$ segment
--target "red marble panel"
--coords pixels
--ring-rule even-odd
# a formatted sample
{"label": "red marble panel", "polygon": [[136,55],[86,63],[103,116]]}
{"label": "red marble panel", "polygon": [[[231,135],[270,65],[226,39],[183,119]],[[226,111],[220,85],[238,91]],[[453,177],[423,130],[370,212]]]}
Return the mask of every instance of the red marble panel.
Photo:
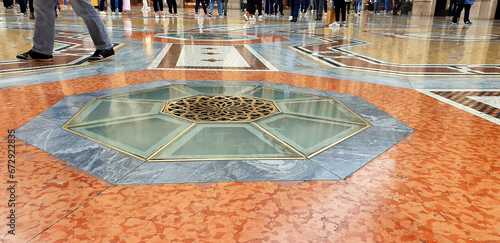
{"label": "red marble panel", "polygon": [[[23,145],[22,141],[17,141],[16,146],[14,179],[17,183],[15,185],[14,199],[15,207],[9,207],[7,200],[10,196],[10,192],[6,189],[8,184],[2,184],[4,189],[0,191],[0,197],[5,203],[0,203],[0,217],[5,225],[11,209],[15,209],[15,235],[9,234],[5,226],[0,233],[1,242],[27,242],[85,203],[109,186],[102,181],[80,170],[76,170],[65,163],[32,146]],[[0,140],[0,154],[6,155],[7,144],[6,140]],[[2,167],[2,175],[6,175],[7,164]],[[6,182],[6,177],[2,177],[3,182]],[[2,133],[2,137],[7,135]]]}

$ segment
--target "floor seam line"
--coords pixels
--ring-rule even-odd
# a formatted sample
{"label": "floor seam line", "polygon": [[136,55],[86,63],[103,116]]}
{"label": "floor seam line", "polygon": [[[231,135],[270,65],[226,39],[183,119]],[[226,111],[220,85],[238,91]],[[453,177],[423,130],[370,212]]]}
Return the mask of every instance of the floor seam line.
{"label": "floor seam line", "polygon": [[113,186],[109,186],[104,189],[92,197],[90,198],[79,206],[61,218],[56,221],[56,222],[49,226],[33,237],[29,240],[26,242],[30,242],[32,241],[39,236],[50,229],[58,223],[66,218],[70,215],[78,210],[83,206],[95,198],[101,195],[103,192],[112,187],[114,187],[114,184]]}

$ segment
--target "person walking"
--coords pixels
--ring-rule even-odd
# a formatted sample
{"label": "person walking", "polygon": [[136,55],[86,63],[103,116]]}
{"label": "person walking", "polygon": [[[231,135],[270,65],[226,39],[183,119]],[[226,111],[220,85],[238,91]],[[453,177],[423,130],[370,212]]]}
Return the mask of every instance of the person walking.
{"label": "person walking", "polygon": [[[329,27],[346,26],[346,7],[345,0],[334,0],[335,19],[335,20],[336,21],[329,25]],[[339,22],[340,18],[340,14],[342,14],[342,21],[341,23]]]}
{"label": "person walking", "polygon": [[211,1],[209,9],[208,17],[212,17],[212,13],[216,2],[217,1],[217,7],[218,13],[221,17],[223,15],[222,10],[222,5],[221,0],[212,0]]}
{"label": "person walking", "polygon": [[463,9],[465,9],[464,18],[464,23],[467,25],[473,24],[470,22],[469,17],[471,6],[474,4],[475,0],[458,0],[458,7],[452,20],[453,25],[454,24],[457,24],[458,19],[460,16]]}
{"label": "person walking", "polygon": [[[53,57],[53,53],[55,36],[55,22],[54,7],[57,1],[58,0],[47,0],[45,1],[35,0],[34,5],[37,15],[35,22],[33,42],[33,47],[28,52],[17,55],[16,58],[23,60],[47,61],[51,61]],[[90,1],[84,0],[71,0],[71,4],[76,14],[81,17],[84,21],[90,34],[92,40],[96,48],[95,53],[86,59],[89,61],[101,61],[113,57],[115,54],[112,43],[101,18]]]}
{"label": "person walking", "polygon": [[163,0],[153,0],[153,5],[155,14],[155,18],[161,17],[165,18],[165,15],[163,11]]}
{"label": "person walking", "polygon": [[[117,15],[118,14],[120,15],[123,14],[123,0],[119,0],[115,1],[116,0],[111,0],[111,12],[114,13],[115,13],[116,9],[118,9]],[[115,3],[118,2],[118,4]],[[116,6],[117,5],[119,6]]]}
{"label": "person walking", "polygon": [[[321,21],[323,14],[323,9],[325,4],[325,0],[313,0],[315,1],[315,5],[317,9],[316,10],[316,21]],[[325,10],[326,12],[326,9]]]}
{"label": "person walking", "polygon": [[359,17],[361,13],[363,0],[355,0],[355,15],[356,13]]}
{"label": "person walking", "polygon": [[169,14],[173,16],[178,16],[177,9],[177,5],[176,0],[167,0],[167,4],[169,9]]}
{"label": "person walking", "polygon": [[[290,12],[291,17],[290,22],[297,22],[299,14],[300,2],[300,0],[292,0],[290,1],[291,9],[291,14]],[[320,0],[323,1],[325,0]]]}
{"label": "person walking", "polygon": [[228,8],[227,10],[228,4],[228,0],[223,0],[221,1],[222,3],[222,7],[224,15],[225,16],[227,16],[227,12]]}
{"label": "person walking", "polygon": [[448,13],[446,17],[446,19],[452,19],[455,13],[458,6],[457,4],[457,0],[450,0],[449,8],[448,9]]}
{"label": "person walking", "polygon": [[199,6],[201,3],[205,16],[207,13],[207,8],[206,10],[205,0],[196,0],[195,9],[195,16],[197,17],[199,16],[198,14]]}

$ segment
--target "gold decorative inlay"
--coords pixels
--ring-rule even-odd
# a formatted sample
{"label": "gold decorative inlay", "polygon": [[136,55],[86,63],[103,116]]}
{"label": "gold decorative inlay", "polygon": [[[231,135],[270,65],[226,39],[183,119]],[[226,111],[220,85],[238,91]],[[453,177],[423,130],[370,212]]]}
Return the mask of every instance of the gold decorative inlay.
{"label": "gold decorative inlay", "polygon": [[279,111],[273,102],[260,99],[240,96],[208,95],[199,95],[172,101],[166,102],[162,112],[192,120],[197,122],[232,121],[252,121],[279,112]]}

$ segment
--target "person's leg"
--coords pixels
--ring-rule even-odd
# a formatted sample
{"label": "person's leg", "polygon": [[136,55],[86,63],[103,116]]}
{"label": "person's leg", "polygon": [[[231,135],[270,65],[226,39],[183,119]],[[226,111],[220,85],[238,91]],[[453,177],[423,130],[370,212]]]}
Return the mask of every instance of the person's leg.
{"label": "person's leg", "polygon": [[228,0],[223,0],[222,2],[224,15],[227,15],[227,12]]}
{"label": "person's leg", "polygon": [[200,6],[201,0],[196,0],[195,7],[195,14],[198,14],[199,4]]}
{"label": "person's leg", "polygon": [[472,6],[468,4],[464,4],[464,10],[465,8],[464,15],[464,23],[468,24],[470,23],[469,16],[470,11],[471,7]]}
{"label": "person's leg", "polygon": [[172,0],[166,0],[167,2],[168,10],[169,8],[169,13],[172,14],[173,13],[172,10],[172,6],[173,8],[172,4]]}
{"label": "person's leg", "polygon": [[343,0],[334,0],[334,7],[335,17],[335,21],[337,24],[340,20],[340,1],[345,1]]}
{"label": "person's leg", "polygon": [[223,14],[222,9],[222,4],[221,0],[217,0],[217,3],[218,7],[217,5],[218,15],[222,15]]}
{"label": "person's leg", "polygon": [[111,11],[112,13],[115,12],[117,6],[116,5],[116,0],[110,0]]}
{"label": "person's leg", "polygon": [[316,20],[321,20],[323,15],[324,1],[326,0],[319,0],[317,1],[316,2],[317,9],[316,16]]}
{"label": "person's leg", "polygon": [[172,3],[174,14],[177,14],[177,7],[176,0],[171,0],[172,2]]}
{"label": "person's leg", "polygon": [[255,13],[256,1],[254,0],[248,0],[247,3],[248,7],[247,5],[247,11],[251,18],[252,17],[253,17]]}
{"label": "person's leg", "polygon": [[300,0],[292,0],[294,6],[292,10],[292,19],[296,21],[299,15]]}
{"label": "person's leg", "polygon": [[19,2],[20,10],[22,14],[26,14],[27,10],[26,8],[26,4],[24,0],[20,0]]}
{"label": "person's leg", "polygon": [[104,10],[105,5],[107,1],[105,0],[100,0],[99,3],[99,4],[98,6],[99,10],[103,12]]}
{"label": "person's leg", "polygon": [[343,24],[345,24],[346,20],[346,2],[344,1],[342,1],[338,4],[340,5],[342,18],[341,19]]}
{"label": "person's leg", "polygon": [[159,8],[158,5],[159,7],[158,2],[160,0],[153,0],[153,6],[154,12],[158,12],[159,10]]}
{"label": "person's leg", "polygon": [[102,19],[92,5],[91,1],[83,0],[71,0],[71,4],[76,14],[82,18],[87,27],[92,40],[97,50],[107,50],[113,47],[112,43],[108,34],[105,27]]}
{"label": "person's leg", "polygon": [[464,6],[463,4],[459,4],[456,13],[455,11],[455,15],[453,17],[452,21],[453,23],[457,23],[459,16],[460,18],[461,12]]}
{"label": "person's leg", "polygon": [[205,14],[207,14],[207,8],[208,2],[204,0],[201,1],[203,2],[201,2],[204,13]]}
{"label": "person's leg", "polygon": [[121,14],[123,11],[123,0],[118,0],[118,10]]}
{"label": "person's leg", "polygon": [[210,2],[209,9],[209,13],[210,15],[213,11],[214,6],[215,4],[215,0],[211,0]]}
{"label": "person's leg", "polygon": [[55,24],[55,17],[53,8],[55,5],[57,0],[49,0],[45,1],[34,1],[35,7],[37,11],[37,17],[35,21],[35,24],[32,50],[36,52],[41,53],[45,55],[52,55],[54,46]]}

